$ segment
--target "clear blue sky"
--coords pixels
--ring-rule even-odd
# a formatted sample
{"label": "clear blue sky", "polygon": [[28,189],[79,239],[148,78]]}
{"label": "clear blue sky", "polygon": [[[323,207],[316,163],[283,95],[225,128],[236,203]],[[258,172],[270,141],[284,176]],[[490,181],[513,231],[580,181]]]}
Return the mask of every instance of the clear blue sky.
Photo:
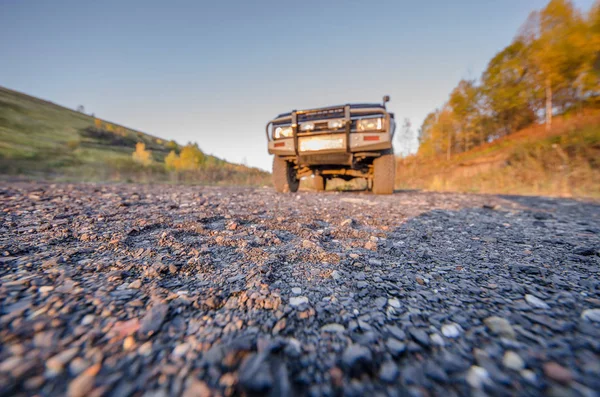
{"label": "clear blue sky", "polygon": [[[270,169],[271,159],[266,150],[264,126],[269,119],[283,111],[348,102],[378,102],[385,93],[391,95],[390,109],[396,113],[398,121],[408,116],[416,131],[428,112],[441,105],[460,78],[478,78],[491,57],[510,42],[530,11],[544,7],[546,0],[473,0],[293,1],[125,1],[0,0],[0,85],[40,97],[73,108],[81,104],[99,117],[182,143],[195,140],[204,151],[232,161]],[[587,10],[594,0],[576,0],[577,7]],[[396,143],[396,152],[405,144],[414,148],[415,142]]]}

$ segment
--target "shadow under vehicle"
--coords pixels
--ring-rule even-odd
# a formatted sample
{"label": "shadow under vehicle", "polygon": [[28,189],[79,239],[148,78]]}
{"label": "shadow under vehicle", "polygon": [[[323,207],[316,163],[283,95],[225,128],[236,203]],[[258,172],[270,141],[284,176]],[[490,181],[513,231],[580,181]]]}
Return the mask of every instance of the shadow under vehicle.
{"label": "shadow under vehicle", "polygon": [[328,178],[340,178],[347,181],[356,178],[366,178],[368,189],[377,194],[393,194],[395,171],[395,161],[392,143],[396,126],[393,113],[387,111],[386,104],[390,98],[385,96],[382,104],[367,103],[361,104],[350,104],[305,110],[296,110],[278,115],[266,125],[269,153],[274,155],[273,166],[273,178],[275,189],[280,192],[297,192],[301,178],[313,176],[315,190],[325,190]]}

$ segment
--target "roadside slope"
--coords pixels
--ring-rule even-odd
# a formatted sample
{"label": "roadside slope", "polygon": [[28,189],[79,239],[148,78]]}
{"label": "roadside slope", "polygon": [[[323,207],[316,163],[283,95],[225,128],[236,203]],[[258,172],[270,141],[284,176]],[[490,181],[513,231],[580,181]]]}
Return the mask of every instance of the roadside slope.
{"label": "roadside slope", "polygon": [[438,191],[475,192],[481,193],[538,195],[600,198],[600,124],[600,111],[588,111],[577,115],[556,117],[552,131],[545,131],[544,125],[536,125],[447,159],[443,156],[432,157],[414,156],[397,160],[396,187],[403,189],[422,189]]}
{"label": "roadside slope", "polygon": [[[162,139],[136,130],[63,107],[54,103],[11,90],[0,86],[0,175],[23,176],[34,178],[98,181],[178,181],[229,184],[268,184],[269,174],[260,170],[226,162],[213,156],[202,154],[206,165],[203,170],[196,172],[193,178],[188,175],[184,177],[167,172],[163,162],[172,149],[177,153],[182,149],[176,142]],[[145,150],[149,152],[149,160],[143,165],[133,160],[132,155],[138,143],[143,143]]]}

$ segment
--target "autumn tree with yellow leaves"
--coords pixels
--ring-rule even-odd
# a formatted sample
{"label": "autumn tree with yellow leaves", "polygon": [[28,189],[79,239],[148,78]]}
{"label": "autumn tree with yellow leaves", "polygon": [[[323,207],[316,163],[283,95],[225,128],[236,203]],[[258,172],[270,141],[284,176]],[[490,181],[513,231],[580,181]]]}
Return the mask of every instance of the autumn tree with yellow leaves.
{"label": "autumn tree with yellow leaves", "polygon": [[145,144],[139,141],[136,145],[136,150],[132,153],[132,157],[134,161],[144,166],[149,166],[152,162],[151,152],[145,148]]}
{"label": "autumn tree with yellow leaves", "polygon": [[596,2],[588,13],[581,13],[570,0],[551,0],[546,7],[531,14],[513,42],[493,57],[478,81],[461,80],[449,96],[448,100],[440,109],[429,114],[420,129],[420,142],[419,155],[427,156],[445,154],[449,156],[512,133],[537,121],[544,122],[547,129],[552,128],[552,118],[555,113],[562,113],[588,105],[600,104],[600,0]]}
{"label": "autumn tree with yellow leaves", "polygon": [[165,167],[171,171],[191,171],[200,169],[206,164],[207,158],[203,152],[199,148],[197,144],[190,143],[182,148],[179,155],[173,150],[165,157]]}
{"label": "autumn tree with yellow leaves", "polygon": [[571,1],[563,0],[552,0],[542,11],[532,13],[525,25],[523,37],[528,49],[527,53],[529,70],[532,77],[533,87],[544,97],[544,109],[546,128],[551,129],[553,110],[557,106],[562,110],[580,99],[577,90],[578,81],[586,69],[586,65],[589,61],[590,49],[588,45],[591,33],[583,15],[575,8]]}

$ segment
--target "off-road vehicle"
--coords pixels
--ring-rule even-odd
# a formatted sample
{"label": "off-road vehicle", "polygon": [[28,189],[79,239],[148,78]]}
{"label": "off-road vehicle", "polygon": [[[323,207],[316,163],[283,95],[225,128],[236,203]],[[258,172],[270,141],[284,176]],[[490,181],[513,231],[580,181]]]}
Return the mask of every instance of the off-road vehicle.
{"label": "off-road vehicle", "polygon": [[354,178],[365,178],[369,189],[378,194],[392,194],[394,185],[395,163],[392,142],[395,130],[394,114],[387,111],[386,104],[389,100],[389,96],[384,96],[382,104],[350,104],[306,110],[295,110],[279,115],[268,123],[266,127],[269,154],[274,154],[273,167],[273,179],[276,190],[280,192],[297,192],[302,177],[313,177],[315,190],[325,190],[327,180],[335,177],[350,180]]}

